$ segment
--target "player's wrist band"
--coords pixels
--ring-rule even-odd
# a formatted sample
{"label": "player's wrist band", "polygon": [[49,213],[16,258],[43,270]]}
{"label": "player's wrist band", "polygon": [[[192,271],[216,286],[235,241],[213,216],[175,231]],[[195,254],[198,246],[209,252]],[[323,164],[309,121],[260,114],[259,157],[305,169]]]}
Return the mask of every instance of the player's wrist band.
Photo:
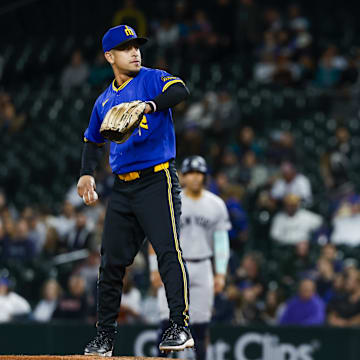
{"label": "player's wrist band", "polygon": [[145,103],[149,104],[150,108],[151,106],[151,111],[152,113],[156,111],[156,106],[155,102],[151,101],[148,101]]}

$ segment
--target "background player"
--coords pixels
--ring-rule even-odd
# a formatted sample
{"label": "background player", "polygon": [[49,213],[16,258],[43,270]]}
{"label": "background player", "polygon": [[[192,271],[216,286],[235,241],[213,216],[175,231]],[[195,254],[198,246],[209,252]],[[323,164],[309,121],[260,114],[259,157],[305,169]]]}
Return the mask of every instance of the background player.
{"label": "background player", "polygon": [[83,151],[81,176],[78,182],[78,192],[87,205],[94,203],[97,197],[93,175],[97,162],[99,150],[105,142],[99,131],[105,116],[111,108],[121,103],[137,100],[147,102],[144,116],[140,125],[142,131],[135,130],[130,138],[122,144],[111,142],[110,153],[110,165],[115,176],[115,182],[106,213],[101,248],[101,261],[98,284],[98,309],[97,336],[85,347],[85,355],[112,356],[117,317],[120,307],[123,279],[126,267],[132,263],[146,236],[156,251],[161,277],[164,283],[170,311],[170,324],[160,345],[161,350],[179,350],[193,346],[194,341],[188,328],[188,285],[187,271],[182,259],[181,251],[178,241],[178,229],[181,207],[180,188],[174,164],[175,152],[175,136],[170,108],[188,97],[188,91],[182,80],[163,71],[142,67],[139,46],[148,40],[142,38],[138,38],[134,30],[125,24],[110,29],[104,36],[102,43],[106,60],[111,64],[115,78],[113,82],[96,100],[91,116],[89,125],[85,132],[85,142]]}
{"label": "background player", "polygon": [[[206,346],[208,342],[208,328],[211,317],[214,298],[214,293],[219,293],[224,289],[227,266],[230,253],[228,231],[231,227],[228,213],[224,202],[216,195],[204,189],[207,167],[205,160],[199,156],[192,156],[185,159],[181,168],[185,188],[182,193],[182,212],[180,225],[181,233],[180,241],[183,252],[183,256],[186,261],[189,273],[191,330],[195,341],[196,359],[201,360],[206,359]],[[169,315],[165,291],[161,283],[154,252],[150,245],[150,264],[152,285],[158,289],[158,300],[163,330],[167,328]],[[212,257],[214,261],[215,277],[213,271]]]}

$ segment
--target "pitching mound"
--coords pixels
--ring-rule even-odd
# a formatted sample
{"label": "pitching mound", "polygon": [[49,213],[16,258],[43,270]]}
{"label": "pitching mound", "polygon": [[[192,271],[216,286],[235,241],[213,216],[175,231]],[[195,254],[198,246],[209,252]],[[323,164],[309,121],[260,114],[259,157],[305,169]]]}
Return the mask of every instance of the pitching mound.
{"label": "pitching mound", "polygon": [[[62,356],[42,355],[38,356],[22,355],[0,355],[0,360],[103,360],[108,358],[93,356],[75,355],[67,356]],[[145,360],[143,359],[152,360],[164,360],[164,358],[148,357],[132,357],[111,357],[110,360]]]}

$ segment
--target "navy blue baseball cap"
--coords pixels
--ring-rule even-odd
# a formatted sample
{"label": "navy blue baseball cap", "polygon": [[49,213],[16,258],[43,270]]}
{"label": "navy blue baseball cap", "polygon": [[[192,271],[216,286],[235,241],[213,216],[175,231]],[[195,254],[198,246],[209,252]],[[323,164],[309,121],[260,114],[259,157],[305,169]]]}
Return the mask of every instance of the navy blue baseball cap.
{"label": "navy blue baseball cap", "polygon": [[104,52],[109,51],[114,48],[127,42],[135,39],[141,45],[145,44],[148,40],[148,39],[137,36],[135,30],[127,25],[120,25],[111,28],[107,31],[103,37],[102,42],[103,50]]}

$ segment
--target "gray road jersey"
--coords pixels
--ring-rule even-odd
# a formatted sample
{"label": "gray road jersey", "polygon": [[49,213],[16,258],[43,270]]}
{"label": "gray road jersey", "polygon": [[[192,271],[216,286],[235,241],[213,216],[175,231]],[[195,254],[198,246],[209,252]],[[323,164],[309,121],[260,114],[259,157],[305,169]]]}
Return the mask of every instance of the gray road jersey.
{"label": "gray road jersey", "polygon": [[223,200],[211,192],[204,190],[201,198],[195,200],[186,196],[183,191],[181,195],[182,199],[182,214],[180,220],[181,231],[180,234],[180,242],[183,252],[183,256],[185,260],[209,258],[213,255],[213,236],[215,231],[220,230],[231,230],[231,225],[227,209]]}

